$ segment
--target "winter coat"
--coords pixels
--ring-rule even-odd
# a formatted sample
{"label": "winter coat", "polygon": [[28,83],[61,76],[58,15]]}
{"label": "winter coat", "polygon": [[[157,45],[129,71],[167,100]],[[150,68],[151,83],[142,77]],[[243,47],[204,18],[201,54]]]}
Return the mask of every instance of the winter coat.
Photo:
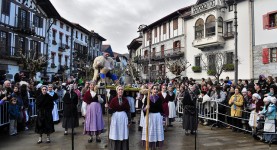
{"label": "winter coat", "polygon": [[[240,94],[237,95],[235,94],[233,95],[232,95],[229,101],[229,105],[231,105],[231,116],[234,117],[234,116],[237,117],[242,117],[243,103],[243,96]],[[232,102],[234,99],[235,101],[232,103]],[[236,97],[236,101],[235,99]]]}

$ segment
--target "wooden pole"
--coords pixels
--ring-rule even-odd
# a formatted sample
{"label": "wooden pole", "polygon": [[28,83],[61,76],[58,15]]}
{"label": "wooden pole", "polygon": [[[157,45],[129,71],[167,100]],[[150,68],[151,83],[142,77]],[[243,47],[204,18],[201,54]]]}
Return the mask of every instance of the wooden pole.
{"label": "wooden pole", "polygon": [[150,98],[150,87],[148,90],[147,103],[147,105],[145,105],[149,108],[146,109],[146,150],[149,150],[149,128],[148,130],[149,122],[149,112]]}

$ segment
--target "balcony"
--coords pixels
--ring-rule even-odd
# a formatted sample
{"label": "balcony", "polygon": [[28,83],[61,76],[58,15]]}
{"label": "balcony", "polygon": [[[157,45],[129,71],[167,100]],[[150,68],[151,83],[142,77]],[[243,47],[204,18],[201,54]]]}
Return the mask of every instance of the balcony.
{"label": "balcony", "polygon": [[234,38],[234,36],[235,32],[231,32],[233,31],[224,33],[223,37],[225,40],[228,39]]}
{"label": "balcony", "polygon": [[214,36],[210,36],[203,38],[195,39],[192,44],[193,44],[193,46],[202,50],[207,50],[212,49],[216,47],[223,46],[225,44],[225,40],[224,40],[223,36],[217,35],[212,35]]}
{"label": "balcony", "polygon": [[179,48],[175,48],[162,51],[154,53],[152,53],[152,60],[156,61],[163,60],[166,58],[173,58],[171,59],[176,58],[174,59],[181,57],[185,56],[184,55],[184,47],[177,47]]}
{"label": "balcony", "polygon": [[63,52],[66,50],[66,45],[61,43],[59,45],[58,51]]}
{"label": "balcony", "polygon": [[5,59],[14,60],[18,60],[20,59],[20,55],[19,51],[22,49],[18,48],[9,46],[6,46],[0,45],[0,59]]}
{"label": "balcony", "polygon": [[23,34],[31,35],[35,35],[36,34],[35,30],[35,28],[36,27],[32,26],[32,22],[30,20],[26,19],[17,18],[17,20],[16,25],[14,30]]}
{"label": "balcony", "polygon": [[196,15],[212,9],[217,8],[221,8],[225,6],[224,1],[222,0],[209,0],[209,1],[202,3],[198,5],[192,7],[191,12],[192,17],[194,15]]}

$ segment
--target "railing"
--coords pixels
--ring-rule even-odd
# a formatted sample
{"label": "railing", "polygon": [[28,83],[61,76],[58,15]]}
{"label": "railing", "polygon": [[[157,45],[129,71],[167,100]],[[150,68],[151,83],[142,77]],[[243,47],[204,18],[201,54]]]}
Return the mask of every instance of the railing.
{"label": "railing", "polygon": [[8,102],[4,102],[6,103],[2,105],[0,105],[0,126],[2,126],[8,124],[9,124],[9,120],[8,107]]}
{"label": "railing", "polygon": [[184,54],[184,48],[180,47],[175,48],[171,49],[170,49],[158,52],[152,53],[152,59],[161,59],[174,57],[179,56],[183,56]]}
{"label": "railing", "polygon": [[[2,126],[10,123],[9,116],[8,108],[9,106],[9,102],[5,102],[4,104],[0,106],[0,127]],[[34,98],[29,98],[29,104],[28,113],[29,117],[35,117],[37,116],[37,112],[36,99]],[[58,98],[60,99],[56,101],[58,110],[59,112],[62,111],[63,111],[63,102],[61,98]]]}
{"label": "railing", "polygon": [[203,3],[192,7],[191,11],[191,15],[195,15],[214,8],[217,6],[224,6],[225,4],[224,5],[224,0],[210,0],[208,1]]}
{"label": "railing", "polygon": [[0,45],[0,58],[5,57],[5,58],[8,57],[20,57],[19,52],[21,48],[19,48],[8,46],[4,46]]}
{"label": "railing", "polygon": [[66,48],[66,44],[60,43],[59,46],[58,50],[63,52],[63,50],[64,52]]}
{"label": "railing", "polygon": [[15,19],[17,20],[16,25],[16,30],[20,32],[22,32],[26,34],[30,34],[32,35],[36,34],[35,31],[35,27],[31,24],[33,24],[30,20],[26,19],[22,19],[18,17]]}
{"label": "railing", "polygon": [[[179,57],[185,56],[184,55],[184,47],[177,47],[175,48],[166,50],[153,53],[151,53],[151,59],[157,60],[166,58]],[[144,56],[146,55],[142,56],[138,56],[138,63],[141,62],[148,61],[149,59],[149,55]]]}

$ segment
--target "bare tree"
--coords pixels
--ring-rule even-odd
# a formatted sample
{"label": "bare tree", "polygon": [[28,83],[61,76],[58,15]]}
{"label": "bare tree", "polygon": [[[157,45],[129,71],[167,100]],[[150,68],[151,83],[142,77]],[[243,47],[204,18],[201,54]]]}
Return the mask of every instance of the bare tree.
{"label": "bare tree", "polygon": [[210,52],[205,54],[207,60],[206,62],[201,58],[204,65],[203,68],[205,70],[207,70],[207,74],[209,75],[213,75],[216,79],[218,83],[219,81],[220,76],[225,69],[226,60],[224,56],[225,56],[225,53],[223,52]]}
{"label": "bare tree", "polygon": [[22,54],[22,50],[20,50],[20,57],[21,57],[20,61],[23,65],[23,68],[30,72],[30,79],[34,80],[32,79],[35,77],[36,73],[42,71],[47,65],[48,60],[43,56],[38,54],[32,50],[29,50],[27,54]]}
{"label": "bare tree", "polygon": [[169,57],[168,61],[166,58],[165,61],[165,65],[169,70],[171,72],[175,75],[178,76],[190,66],[192,65],[190,64],[189,63],[189,62],[185,60],[185,62],[183,59],[173,60],[172,61]]}

